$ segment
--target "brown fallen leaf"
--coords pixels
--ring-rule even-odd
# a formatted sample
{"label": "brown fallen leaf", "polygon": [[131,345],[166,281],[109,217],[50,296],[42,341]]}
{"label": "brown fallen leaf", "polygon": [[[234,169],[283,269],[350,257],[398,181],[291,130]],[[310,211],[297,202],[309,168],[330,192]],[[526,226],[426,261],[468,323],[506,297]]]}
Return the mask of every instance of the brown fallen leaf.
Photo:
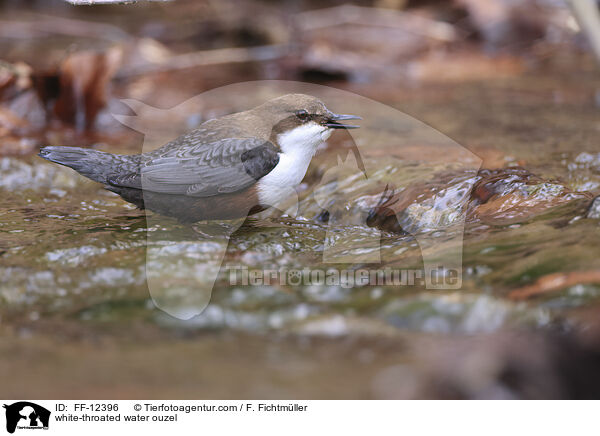
{"label": "brown fallen leaf", "polygon": [[523,300],[543,294],[558,291],[565,288],[579,284],[600,283],[600,270],[592,270],[590,271],[581,271],[566,273],[554,273],[541,277],[533,284],[519,288],[511,292],[507,297],[513,300]]}
{"label": "brown fallen leaf", "polygon": [[116,72],[121,62],[122,50],[118,47],[113,47],[104,52],[84,51],[72,53],[64,60],[59,70],[59,94],[54,107],[54,112],[63,122],[74,125],[78,131],[87,130],[91,128],[99,111],[106,105],[107,89],[109,82]]}

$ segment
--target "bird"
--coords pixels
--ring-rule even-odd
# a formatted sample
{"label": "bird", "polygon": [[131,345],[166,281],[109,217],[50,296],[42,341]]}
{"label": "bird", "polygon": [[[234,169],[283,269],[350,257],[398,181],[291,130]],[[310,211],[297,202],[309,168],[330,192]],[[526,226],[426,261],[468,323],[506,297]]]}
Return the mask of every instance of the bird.
{"label": "bird", "polygon": [[148,209],[159,214],[176,218],[184,224],[207,220],[226,220],[246,217],[277,205],[290,197],[290,191],[300,184],[318,147],[337,129],[352,129],[360,126],[343,123],[348,120],[361,120],[359,116],[337,114],[328,109],[322,101],[313,96],[302,94],[288,94],[268,101],[252,109],[210,120],[153,151],[131,155],[118,155],[96,150],[66,146],[47,146],[40,149],[39,156],[49,161],[69,167],[91,180],[101,183],[109,190],[141,209]]}

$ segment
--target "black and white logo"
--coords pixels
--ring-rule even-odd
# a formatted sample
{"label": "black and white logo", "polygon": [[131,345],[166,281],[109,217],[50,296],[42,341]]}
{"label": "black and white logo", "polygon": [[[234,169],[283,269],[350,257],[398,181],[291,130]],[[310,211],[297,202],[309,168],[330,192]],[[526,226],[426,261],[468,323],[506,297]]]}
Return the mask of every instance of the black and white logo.
{"label": "black and white logo", "polygon": [[16,429],[48,429],[50,416],[51,412],[45,408],[34,403],[25,401],[21,401],[8,405],[4,405],[6,416],[6,430],[10,433],[14,433]]}

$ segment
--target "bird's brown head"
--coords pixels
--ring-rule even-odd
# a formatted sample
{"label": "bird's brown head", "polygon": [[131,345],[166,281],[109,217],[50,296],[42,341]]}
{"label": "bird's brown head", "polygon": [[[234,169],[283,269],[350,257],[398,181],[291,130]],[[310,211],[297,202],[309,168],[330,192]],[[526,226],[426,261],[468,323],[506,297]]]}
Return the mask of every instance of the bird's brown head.
{"label": "bird's brown head", "polygon": [[362,118],[352,115],[342,115],[334,113],[328,109],[322,101],[315,97],[303,94],[289,94],[271,100],[252,110],[262,118],[271,122],[272,130],[271,138],[276,139],[283,135],[293,135],[299,141],[302,137],[306,138],[305,142],[311,143],[319,140],[319,142],[327,138],[331,133],[332,129],[350,129],[360,127],[355,125],[343,124],[344,120],[356,120]]}

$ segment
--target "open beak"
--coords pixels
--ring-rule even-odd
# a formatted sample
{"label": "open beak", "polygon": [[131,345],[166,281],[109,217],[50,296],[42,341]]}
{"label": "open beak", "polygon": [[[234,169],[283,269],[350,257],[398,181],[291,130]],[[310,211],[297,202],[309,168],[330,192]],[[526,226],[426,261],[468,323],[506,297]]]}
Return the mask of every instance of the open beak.
{"label": "open beak", "polygon": [[353,120],[361,120],[362,118],[358,116],[353,115],[349,115],[337,114],[331,113],[325,123],[326,127],[337,129],[351,129],[358,128],[361,126],[340,123],[340,121]]}

